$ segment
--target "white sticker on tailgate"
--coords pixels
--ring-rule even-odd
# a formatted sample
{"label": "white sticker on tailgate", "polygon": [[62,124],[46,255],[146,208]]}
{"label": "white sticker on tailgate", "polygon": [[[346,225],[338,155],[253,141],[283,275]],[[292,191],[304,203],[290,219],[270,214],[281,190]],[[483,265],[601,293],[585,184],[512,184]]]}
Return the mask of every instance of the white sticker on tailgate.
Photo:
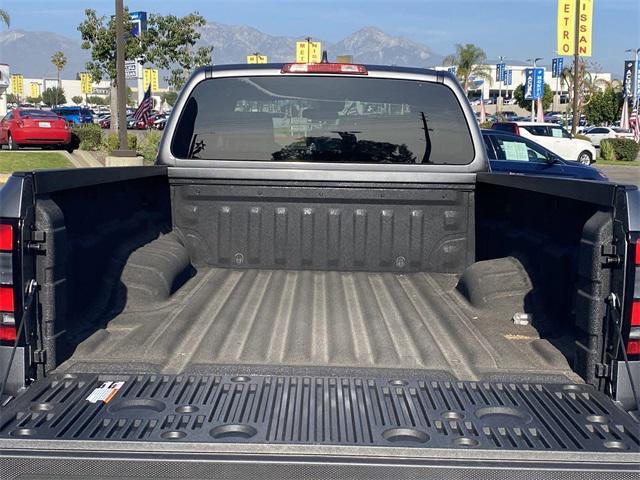
{"label": "white sticker on tailgate", "polygon": [[39,127],[44,128],[51,128],[51,124],[48,122],[39,122]]}
{"label": "white sticker on tailgate", "polygon": [[120,388],[124,385],[125,381],[118,382],[114,382],[106,381],[99,387],[93,390],[86,400],[92,403],[102,402],[107,403],[114,397]]}

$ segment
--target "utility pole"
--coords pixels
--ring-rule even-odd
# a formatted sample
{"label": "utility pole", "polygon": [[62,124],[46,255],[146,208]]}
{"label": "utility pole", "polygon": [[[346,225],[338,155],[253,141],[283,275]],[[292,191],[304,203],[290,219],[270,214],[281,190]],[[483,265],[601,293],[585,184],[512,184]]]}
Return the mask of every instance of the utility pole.
{"label": "utility pole", "polygon": [[579,62],[580,58],[579,53],[579,38],[580,33],[579,29],[580,17],[580,0],[576,0],[575,14],[574,51],[574,62],[573,85],[573,103],[572,130],[572,136],[576,135],[580,117],[578,108],[579,104],[579,89],[581,81],[579,81],[579,69],[580,71]]}
{"label": "utility pole", "polygon": [[116,71],[117,93],[117,126],[119,142],[119,156],[135,156],[135,152],[129,152],[127,142],[126,102],[126,94],[127,92],[125,74],[125,51],[124,18],[124,9],[123,0],[115,0],[116,34]]}

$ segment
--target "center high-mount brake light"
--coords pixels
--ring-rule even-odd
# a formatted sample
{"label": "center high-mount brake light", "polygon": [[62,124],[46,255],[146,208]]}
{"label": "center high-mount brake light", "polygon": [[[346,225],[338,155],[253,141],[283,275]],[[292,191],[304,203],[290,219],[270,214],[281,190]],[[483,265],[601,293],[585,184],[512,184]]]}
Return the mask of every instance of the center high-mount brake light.
{"label": "center high-mount brake light", "polygon": [[364,65],[333,63],[319,63],[315,64],[295,63],[291,64],[285,64],[282,68],[281,73],[286,74],[286,73],[297,74],[297,73],[304,74],[308,73],[329,74],[365,75],[369,73]]}

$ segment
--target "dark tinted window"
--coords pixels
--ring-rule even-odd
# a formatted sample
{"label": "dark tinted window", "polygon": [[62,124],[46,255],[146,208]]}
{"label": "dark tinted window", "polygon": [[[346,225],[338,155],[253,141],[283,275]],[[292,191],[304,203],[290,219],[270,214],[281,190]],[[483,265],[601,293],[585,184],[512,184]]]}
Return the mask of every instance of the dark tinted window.
{"label": "dark tinted window", "polygon": [[491,128],[495,130],[505,131],[506,132],[515,133],[516,129],[516,125],[511,123],[494,123]]}
{"label": "dark tinted window", "polygon": [[51,111],[31,109],[27,110],[22,110],[19,114],[23,117],[44,118],[58,118],[58,116],[55,112]]}
{"label": "dark tinted window", "polygon": [[471,136],[461,108],[453,92],[444,85],[424,82],[350,77],[279,76],[214,79],[205,81],[196,86],[182,111],[172,144],[172,153],[179,158],[222,160],[284,161],[359,163],[401,163],[468,164],[474,159],[474,151]]}
{"label": "dark tinted window", "polygon": [[528,125],[520,127],[523,128],[529,132],[533,135],[538,136],[551,136],[550,132],[549,127],[545,126],[533,125]]}
{"label": "dark tinted window", "polygon": [[588,133],[593,134],[607,134],[608,132],[608,130],[604,128],[592,128],[594,129],[590,129]]}

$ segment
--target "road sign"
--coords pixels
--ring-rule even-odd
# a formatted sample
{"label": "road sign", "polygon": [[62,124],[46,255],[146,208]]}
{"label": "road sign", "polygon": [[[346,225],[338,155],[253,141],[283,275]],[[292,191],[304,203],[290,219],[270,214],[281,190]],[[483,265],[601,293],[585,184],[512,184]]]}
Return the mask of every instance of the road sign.
{"label": "road sign", "polygon": [[496,81],[501,82],[499,81],[504,81],[505,63],[501,62],[501,63],[496,64]]}
{"label": "road sign", "polygon": [[557,78],[562,76],[563,65],[563,61],[564,59],[562,57],[552,58],[552,78]]}
{"label": "road sign", "polygon": [[133,60],[134,61],[126,61],[125,64],[125,78],[128,79],[135,79],[139,77],[139,65],[137,61]]}
{"label": "road sign", "polygon": [[624,63],[623,84],[622,88],[623,94],[625,97],[629,98],[633,96],[633,83],[635,70],[634,66],[635,60],[626,60]]}
{"label": "road sign", "polygon": [[246,59],[248,64],[264,64],[268,63],[268,57],[265,55],[256,54],[252,55],[247,55]]}
{"label": "road sign", "polygon": [[130,12],[130,19],[133,24],[133,37],[139,37],[141,33],[147,31],[147,12],[140,11],[136,12]]}
{"label": "road sign", "polygon": [[145,92],[151,84],[151,90],[156,93],[159,89],[159,74],[158,69],[143,69],[143,88]]}
{"label": "road sign", "polygon": [[504,79],[505,85],[509,86],[512,85],[513,81],[513,70],[511,69],[506,69],[504,73]]}
{"label": "road sign", "polygon": [[578,54],[584,57],[590,57],[592,54],[592,42],[593,20],[593,0],[580,0],[579,5],[579,21]]}
{"label": "road sign", "polygon": [[15,75],[11,75],[11,89],[14,94],[20,96],[22,96],[24,92],[24,80],[23,75],[19,74],[13,74]]}
{"label": "road sign", "polygon": [[524,97],[528,100],[536,100],[543,97],[544,89],[544,68],[527,68],[525,71],[525,82],[524,87],[525,93]]}
{"label": "road sign", "polygon": [[296,63],[320,63],[322,55],[321,50],[321,42],[313,42],[301,41],[296,43]]}
{"label": "road sign", "polygon": [[90,74],[86,72],[81,72],[80,75],[81,89],[81,93],[85,94],[89,94],[92,93],[92,79]]}
{"label": "road sign", "polygon": [[31,98],[35,98],[40,96],[40,87],[39,83],[35,82],[30,82],[30,95],[29,95]]}

